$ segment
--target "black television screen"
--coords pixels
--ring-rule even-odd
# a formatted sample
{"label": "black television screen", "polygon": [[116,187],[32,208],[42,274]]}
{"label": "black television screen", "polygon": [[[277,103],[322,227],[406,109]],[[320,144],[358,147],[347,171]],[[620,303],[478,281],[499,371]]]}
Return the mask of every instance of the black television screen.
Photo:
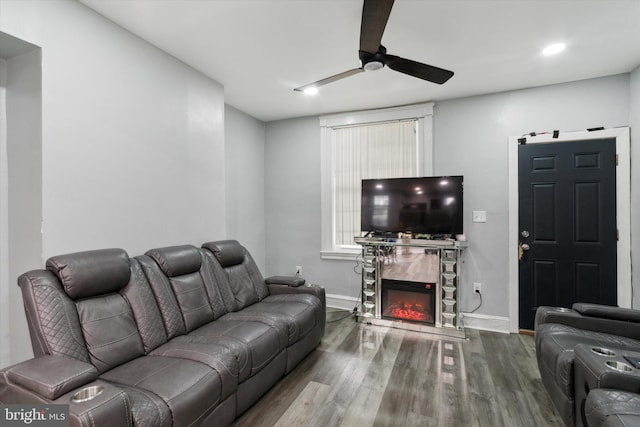
{"label": "black television screen", "polygon": [[410,232],[416,234],[463,234],[463,176],[444,176],[436,177],[399,178],[387,179],[366,179],[362,181],[361,228],[362,232],[389,233]]}

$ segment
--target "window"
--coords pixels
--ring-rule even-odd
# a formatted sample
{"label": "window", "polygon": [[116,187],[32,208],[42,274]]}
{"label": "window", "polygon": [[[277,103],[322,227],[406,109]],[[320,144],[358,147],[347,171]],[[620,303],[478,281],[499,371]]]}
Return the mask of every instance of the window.
{"label": "window", "polygon": [[[335,259],[352,259],[360,251],[360,247],[353,242],[353,238],[360,233],[361,180],[371,178],[388,178],[430,175],[432,171],[431,162],[432,155],[431,132],[433,103],[410,106],[321,117],[322,175],[322,258]],[[381,206],[389,202],[381,199],[376,201]]]}
{"label": "window", "polygon": [[[417,134],[417,120],[412,119],[407,121],[398,121],[334,128],[331,133],[331,149],[333,196],[333,205],[332,214],[334,219],[333,236],[334,247],[343,248],[354,247],[353,238],[360,232],[361,192],[361,179],[384,178],[413,177],[417,174],[417,157],[418,153]],[[386,200],[375,200],[378,205],[385,206],[390,201]]]}

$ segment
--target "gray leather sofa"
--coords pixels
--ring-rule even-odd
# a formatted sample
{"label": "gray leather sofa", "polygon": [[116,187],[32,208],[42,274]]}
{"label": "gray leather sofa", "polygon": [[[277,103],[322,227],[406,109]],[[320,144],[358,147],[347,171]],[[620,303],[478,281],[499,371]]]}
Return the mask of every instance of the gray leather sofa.
{"label": "gray leather sofa", "polygon": [[131,258],[121,249],[98,250],[51,257],[46,264],[47,270],[30,271],[19,277],[35,358],[0,370],[0,403],[38,403],[69,404],[71,425],[102,426],[154,426],[229,425],[296,365],[320,343],[325,327],[325,295],[322,287],[304,285],[304,280],[293,277],[275,277],[264,280],[250,254],[236,240],[205,243],[200,249],[189,245],[152,249],[142,256]]}
{"label": "gray leather sofa", "polygon": [[640,355],[640,311],[594,304],[576,303],[571,308],[539,307],[536,313],[535,325],[536,337],[536,354],[542,381],[559,413],[567,426],[640,426],[640,395],[640,366],[633,367],[625,357]]}

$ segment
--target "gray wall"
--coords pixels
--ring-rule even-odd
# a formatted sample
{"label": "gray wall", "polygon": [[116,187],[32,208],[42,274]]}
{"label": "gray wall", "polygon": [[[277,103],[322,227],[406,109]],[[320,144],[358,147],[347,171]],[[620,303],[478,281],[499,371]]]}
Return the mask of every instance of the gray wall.
{"label": "gray wall", "polygon": [[[437,102],[434,114],[434,169],[436,175],[459,174],[465,175],[465,231],[471,247],[465,254],[464,283],[483,282],[483,306],[478,310],[479,314],[507,318],[509,297],[507,254],[508,215],[507,150],[508,137],[532,131],[559,130],[570,131],[599,126],[612,127],[629,125],[629,74],[531,89]],[[307,280],[325,285],[328,293],[352,297],[358,296],[359,277],[354,271],[354,263],[346,261],[328,261],[320,259],[320,135],[318,118],[312,117],[267,123],[265,159],[268,166],[266,173],[267,269],[268,273],[290,273],[295,265],[302,265]],[[468,287],[462,294],[461,309],[467,311],[474,307],[476,301]],[[482,224],[471,223],[471,210],[487,210],[487,222]]]}
{"label": "gray wall", "polygon": [[[154,247],[188,243],[199,245],[204,237],[226,238],[224,123],[224,95],[222,86],[76,2],[40,0],[36,1],[3,1],[0,16],[0,31],[42,48],[42,258],[61,253],[108,247],[123,247],[133,256]],[[21,340],[23,349],[29,348],[24,315],[18,315],[12,321],[12,340]],[[12,351],[11,360],[16,361],[30,357],[24,350]],[[21,300],[17,299],[12,304],[20,308]],[[15,288],[15,282],[0,285]],[[41,260],[31,268],[43,267]]]}
{"label": "gray wall", "polygon": [[[331,303],[333,295],[356,297],[359,291],[359,276],[353,272],[354,262],[320,260],[321,235],[320,198],[320,133],[318,117],[308,117],[267,123],[265,157],[265,197],[267,257],[266,275],[294,274],[296,265],[303,266],[303,275],[309,282],[324,285]],[[354,304],[350,301],[343,301],[344,308],[352,308]]]}
{"label": "gray wall", "polygon": [[42,185],[41,106],[42,102],[41,83],[41,53],[39,48],[30,52],[7,59],[7,96],[6,100],[7,122],[8,196],[8,209],[9,289],[9,300],[8,309],[12,325],[10,347],[11,354],[29,354],[31,350],[29,340],[24,340],[28,333],[25,323],[15,320],[24,318],[20,289],[16,285],[18,275],[41,264],[42,238],[40,230],[42,218]]}
{"label": "gray wall", "polygon": [[265,124],[229,105],[225,105],[225,138],[226,190],[226,233],[228,238],[237,240],[249,250],[261,270],[265,270],[266,263],[265,248],[265,177]]}
{"label": "gray wall", "polygon": [[633,308],[640,308],[640,201],[640,160],[640,65],[630,74],[629,126],[631,127],[631,172],[632,176],[631,183],[631,205],[632,261],[633,301]]}
{"label": "gray wall", "polygon": [[[436,103],[434,118],[434,171],[436,175],[461,174],[465,175],[465,233],[470,243],[467,253],[463,279],[468,283],[483,282],[483,305],[477,313],[505,317],[509,316],[508,251],[508,164],[508,136],[517,136],[534,131],[571,131],[600,126],[611,127],[628,125],[629,75],[619,75],[611,77],[447,101]],[[487,223],[471,223],[472,210],[487,210]],[[462,309],[473,307],[474,297],[470,292],[462,292]]]}

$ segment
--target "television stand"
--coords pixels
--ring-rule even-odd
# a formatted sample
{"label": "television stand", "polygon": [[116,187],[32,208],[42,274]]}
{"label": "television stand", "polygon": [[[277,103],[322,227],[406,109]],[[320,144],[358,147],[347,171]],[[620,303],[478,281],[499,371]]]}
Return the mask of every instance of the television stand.
{"label": "television stand", "polygon": [[449,240],[397,239],[393,242],[383,238],[366,238],[356,237],[354,242],[362,246],[362,274],[361,293],[362,303],[360,309],[356,314],[358,322],[410,330],[464,338],[465,334],[460,322],[459,303],[460,269],[460,258],[463,250],[468,247],[468,242]]}

